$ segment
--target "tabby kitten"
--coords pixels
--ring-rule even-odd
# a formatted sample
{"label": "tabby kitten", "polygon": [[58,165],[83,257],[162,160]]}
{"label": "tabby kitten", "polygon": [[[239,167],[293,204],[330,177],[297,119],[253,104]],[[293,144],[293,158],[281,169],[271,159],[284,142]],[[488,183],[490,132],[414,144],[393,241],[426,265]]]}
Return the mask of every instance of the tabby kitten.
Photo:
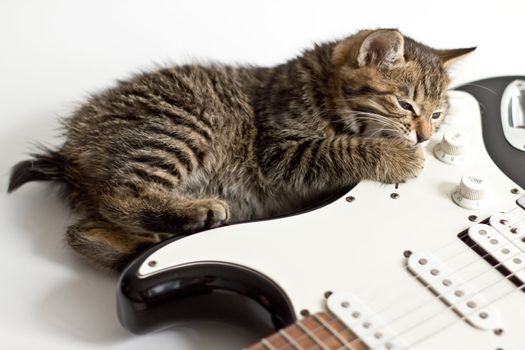
{"label": "tabby kitten", "polygon": [[275,216],[298,211],[319,201],[328,195],[365,179],[397,184],[418,175],[424,165],[424,153],[417,144],[428,139],[441,122],[447,109],[447,66],[450,61],[475,49],[436,50],[408,38],[396,30],[364,30],[343,40],[317,45],[300,56],[276,67],[236,67],[220,65],[191,65],[177,66],[139,75],[92,97],[65,122],[65,143],[56,150],[47,150],[19,163],[13,168],[8,191],[12,191],[29,181],[50,180],[65,184],[66,199],[85,217],[67,229],[67,242],[80,254],[99,267],[120,271],[137,253],[166,236],[188,234],[229,223]]}

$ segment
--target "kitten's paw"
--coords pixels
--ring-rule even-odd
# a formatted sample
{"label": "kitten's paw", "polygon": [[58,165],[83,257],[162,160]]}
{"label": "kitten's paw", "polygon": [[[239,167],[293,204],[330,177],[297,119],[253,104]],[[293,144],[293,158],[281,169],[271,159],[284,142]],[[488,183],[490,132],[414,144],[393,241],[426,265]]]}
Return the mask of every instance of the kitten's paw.
{"label": "kitten's paw", "polygon": [[187,209],[187,216],[186,229],[192,230],[212,228],[220,226],[226,223],[230,216],[228,204],[224,201],[216,199],[207,199],[205,200],[195,200]]}
{"label": "kitten's paw", "polygon": [[417,177],[423,169],[425,162],[425,151],[421,146],[415,145],[407,140],[399,139],[390,139],[384,153],[381,161],[378,165],[377,172],[379,181],[390,184],[395,183],[402,183],[409,179]]}
{"label": "kitten's paw", "polygon": [[144,228],[152,232],[158,233],[187,234],[206,229],[217,227],[227,223],[230,217],[229,205],[224,201],[216,199],[199,199],[197,200],[190,200],[179,203],[170,211],[154,212],[144,212],[141,219],[141,223]]}

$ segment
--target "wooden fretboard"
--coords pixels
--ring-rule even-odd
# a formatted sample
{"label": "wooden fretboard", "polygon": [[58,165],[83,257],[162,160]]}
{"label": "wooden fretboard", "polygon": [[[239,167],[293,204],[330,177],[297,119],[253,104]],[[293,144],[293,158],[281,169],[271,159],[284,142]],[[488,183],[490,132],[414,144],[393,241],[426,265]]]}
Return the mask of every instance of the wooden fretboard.
{"label": "wooden fretboard", "polygon": [[361,341],[357,340],[355,335],[345,326],[336,319],[325,313],[318,313],[304,318],[292,325],[279,331],[248,348],[245,350],[366,350],[367,348]]}

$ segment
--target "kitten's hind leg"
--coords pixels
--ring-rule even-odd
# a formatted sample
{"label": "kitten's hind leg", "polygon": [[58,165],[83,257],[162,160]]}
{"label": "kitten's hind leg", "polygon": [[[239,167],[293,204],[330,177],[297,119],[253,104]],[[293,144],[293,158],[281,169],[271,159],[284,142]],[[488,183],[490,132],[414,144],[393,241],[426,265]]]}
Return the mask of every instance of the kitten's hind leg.
{"label": "kitten's hind leg", "polygon": [[84,219],[78,223],[70,226],[66,233],[66,239],[69,245],[79,254],[97,267],[104,270],[120,271],[137,255],[147,248],[157,243],[162,239],[157,235],[139,235],[128,233],[117,227],[107,222],[89,219]]}
{"label": "kitten's hind leg", "polygon": [[134,232],[182,234],[189,234],[199,231],[220,226],[228,222],[230,215],[229,206],[225,201],[215,198],[191,198],[176,195],[172,192],[151,187],[142,191],[138,195],[132,196],[123,192],[110,194],[103,196],[99,210],[100,214],[108,220]]}
{"label": "kitten's hind leg", "polygon": [[220,226],[227,222],[229,215],[229,208],[225,201],[217,199],[196,199],[190,200],[178,201],[174,210],[164,209],[157,211],[144,211],[140,220],[142,226],[152,232],[185,233],[191,233],[202,230]]}

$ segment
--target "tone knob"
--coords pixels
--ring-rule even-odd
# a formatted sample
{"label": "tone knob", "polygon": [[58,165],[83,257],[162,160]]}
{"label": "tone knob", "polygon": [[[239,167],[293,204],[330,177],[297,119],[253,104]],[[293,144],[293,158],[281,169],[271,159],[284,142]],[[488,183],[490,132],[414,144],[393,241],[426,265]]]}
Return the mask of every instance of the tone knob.
{"label": "tone knob", "polygon": [[452,198],[456,204],[464,208],[473,210],[482,208],[486,206],[487,202],[487,185],[486,180],[482,177],[474,175],[469,174],[462,177],[460,184],[452,194]]}
{"label": "tone knob", "polygon": [[461,133],[455,130],[450,130],[445,133],[441,142],[434,147],[434,153],[437,158],[445,163],[454,165],[463,163],[465,159],[466,147],[467,141],[465,136]]}

